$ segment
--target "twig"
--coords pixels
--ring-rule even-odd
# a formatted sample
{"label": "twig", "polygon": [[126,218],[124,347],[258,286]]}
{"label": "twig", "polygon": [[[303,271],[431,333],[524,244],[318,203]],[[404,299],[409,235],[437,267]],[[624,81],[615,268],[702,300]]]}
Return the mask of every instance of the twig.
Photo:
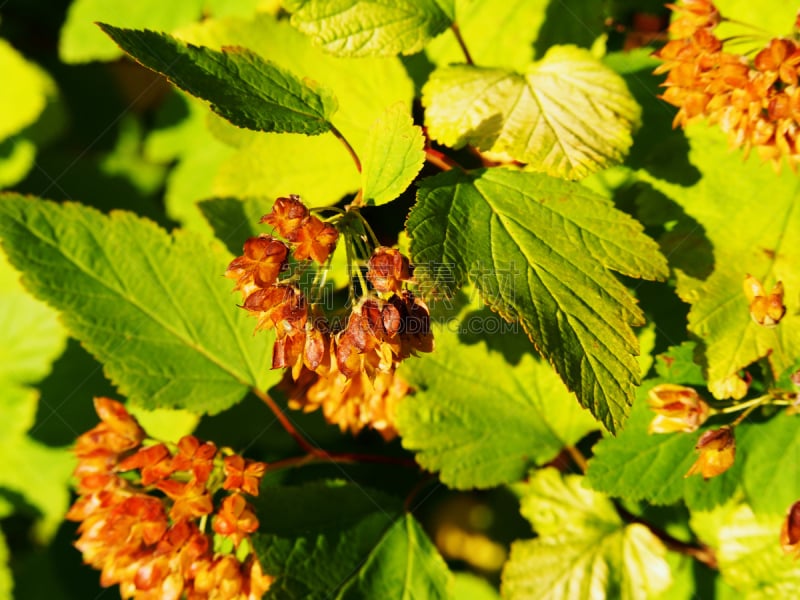
{"label": "twig", "polygon": [[577,447],[569,445],[564,448],[579,468],[580,468],[581,472],[586,473],[588,466],[587,460]]}
{"label": "twig", "polygon": [[352,158],[359,173],[363,172],[362,171],[362,166],[359,158],[357,154],[349,142],[344,136],[336,127],[331,124],[330,129],[334,136],[340,140],[343,144]]}
{"label": "twig", "polygon": [[454,34],[457,41],[465,58],[467,64],[474,65],[473,59],[470,54],[464,41],[457,23],[453,22],[450,28]]}
{"label": "twig", "polygon": [[319,450],[298,431],[276,403],[268,394],[256,388],[252,388],[253,393],[260,399],[266,403],[270,410],[271,410],[287,433],[291,436],[304,451],[309,454],[316,454]]}
{"label": "twig", "polygon": [[684,542],[675,538],[665,531],[660,528],[637,517],[628,511],[617,502],[614,502],[615,506],[620,516],[628,523],[638,523],[648,528],[655,536],[661,540],[668,549],[689,556],[702,563],[714,570],[718,569],[717,559],[713,549],[699,542],[695,544]]}
{"label": "twig", "polygon": [[426,156],[426,160],[430,163],[445,171],[455,168],[463,169],[458,163],[441,152],[427,146],[425,150]]}

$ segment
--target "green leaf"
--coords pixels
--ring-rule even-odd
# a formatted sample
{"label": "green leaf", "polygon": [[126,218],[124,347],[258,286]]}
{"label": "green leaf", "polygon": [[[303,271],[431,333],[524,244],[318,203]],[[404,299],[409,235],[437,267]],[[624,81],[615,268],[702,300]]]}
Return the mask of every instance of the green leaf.
{"label": "green leaf", "polygon": [[450,26],[453,16],[453,0],[288,0],[283,4],[292,14],[291,23],[328,52],[341,56],[390,56],[398,54],[413,54],[421,50],[427,42]]}
{"label": "green leaf", "polygon": [[[702,354],[707,364],[708,385],[712,389],[718,384],[760,358],[766,357],[776,377],[792,364],[795,357],[800,356],[800,286],[800,248],[789,233],[800,230],[800,180],[790,171],[777,176],[768,165],[752,159],[744,163],[740,154],[729,152],[724,136],[715,130],[704,126],[686,130],[691,146],[689,158],[703,175],[695,185],[687,187],[644,176],[655,187],[681,206],[694,221],[693,230],[701,230],[713,251],[713,272],[702,280],[687,273],[687,267],[677,269],[677,290],[682,300],[690,304],[689,331],[702,342]],[[746,274],[751,274],[761,281],[768,292],[777,281],[782,281],[785,289],[786,315],[773,330],[754,323],[749,313],[749,303],[742,289]],[[683,251],[679,245],[670,259],[681,266],[695,264],[701,259],[697,246],[686,244]],[[751,200],[763,196],[765,190],[769,190],[770,203],[766,208]],[[736,185],[731,185],[731,173],[736,173]]]}
{"label": "green leaf", "polygon": [[456,572],[453,578],[453,592],[450,598],[457,599],[462,598],[472,600],[500,600],[500,596],[497,590],[485,579],[469,572]]}
{"label": "green leaf", "polygon": [[55,84],[48,74],[36,64],[27,60],[4,39],[0,39],[0,68],[4,81],[3,92],[0,96],[0,142],[33,124],[44,110],[46,105],[58,93]]}
{"label": "green leaf", "polygon": [[354,485],[317,483],[297,488],[273,487],[256,503],[261,525],[254,539],[256,552],[266,572],[277,574],[267,598],[275,599],[304,598],[312,599],[379,598],[447,598],[451,575],[435,548],[413,516],[403,513],[398,502],[381,493]]}
{"label": "green leaf", "polygon": [[[574,444],[598,425],[588,413],[580,408],[549,365],[531,354],[530,343],[523,334],[484,307],[479,311],[473,302],[472,309],[434,326],[435,351],[403,364],[402,376],[417,390],[412,398],[397,407],[397,424],[405,448],[417,452],[416,459],[427,470],[440,472],[440,479],[449,486],[460,489],[489,487],[521,480],[531,467],[551,461],[565,446]],[[496,335],[498,341],[488,343],[488,335]],[[502,435],[486,434],[502,430]]]}
{"label": "green leaf", "polygon": [[236,304],[229,281],[221,277],[231,256],[188,232],[177,232],[173,237],[146,220],[121,212],[105,216],[90,208],[73,204],[62,205],[8,194],[0,200],[0,233],[11,262],[24,273],[24,283],[34,294],[59,310],[66,326],[105,367],[108,376],[125,396],[146,408],[186,408],[197,413],[216,413],[239,401],[250,386],[265,390],[281,376],[270,370],[270,336],[252,336],[253,323]]}
{"label": "green leaf", "polygon": [[752,444],[748,450],[746,463],[743,475],[743,485],[750,505],[759,516],[763,514],[785,515],[791,505],[800,498],[800,477],[787,477],[786,473],[793,473],[800,459],[800,438],[797,434],[800,418],[783,412],[758,426],[758,436],[754,435]]}
{"label": "green leaf", "polygon": [[[182,38],[191,43],[217,48],[234,45],[244,46],[270,59],[282,67],[296,73],[302,73],[337,91],[339,109],[331,120],[362,157],[370,136],[370,125],[382,116],[387,106],[402,102],[410,114],[413,87],[399,59],[376,58],[344,59],[334,57],[313,46],[311,40],[294,29],[286,20],[278,21],[269,15],[260,14],[253,20],[209,20],[181,32]],[[202,171],[213,175],[212,195],[240,197],[257,196],[270,199],[296,192],[314,207],[334,204],[344,196],[359,190],[360,180],[351,158],[341,143],[332,136],[304,137],[266,134],[239,129],[217,117],[210,120],[211,129],[218,138],[236,149],[231,156],[221,161],[216,169],[206,166]]]}
{"label": "green leaf", "polygon": [[639,345],[629,325],[643,323],[643,315],[628,291],[611,273],[612,269],[629,276],[656,279],[666,275],[665,259],[659,254],[655,242],[643,235],[640,224],[612,207],[611,203],[580,185],[537,174],[505,169],[488,169],[468,174],[452,171],[424,180],[406,226],[412,238],[411,251],[420,278],[434,284],[446,277],[453,290],[469,276],[488,305],[506,319],[519,322],[539,350],[584,405],[613,432],[617,430],[627,414],[640,373],[636,357]]}
{"label": "green leaf", "polygon": [[748,600],[760,600],[764,598],[792,598],[800,595],[800,563],[782,552],[779,541],[782,517],[757,518],[748,505],[731,503],[708,513],[693,513],[691,524],[701,538],[714,549],[720,572],[725,581],[739,592],[739,596]]}
{"label": "green leaf", "polygon": [[530,520],[539,535],[536,539],[516,542],[512,545],[511,556],[503,571],[502,580],[503,597],[513,600],[521,598],[598,598],[647,599],[667,588],[671,582],[671,573],[665,558],[667,549],[647,528],[639,524],[624,525],[611,502],[605,497],[582,486],[582,477],[564,476],[554,469],[546,469],[536,473],[527,485],[521,503],[522,514]]}
{"label": "green leaf", "polygon": [[175,3],[166,3],[159,0],[140,0],[136,2],[122,3],[112,0],[75,0],[70,4],[59,42],[59,56],[62,61],[71,64],[88,62],[96,60],[111,61],[123,55],[120,49],[99,30],[95,23],[99,21],[119,24],[132,28],[148,28],[166,31],[172,31],[201,17],[205,0],[185,0]]}
{"label": "green leaf", "polygon": [[21,181],[30,170],[35,163],[36,151],[36,145],[27,138],[19,136],[13,136],[1,142],[0,143],[0,189],[12,186]]}
{"label": "green leaf", "polygon": [[585,50],[569,46],[558,46],[548,51],[541,61],[529,65],[524,75],[507,70],[458,65],[436,69],[423,89],[423,102],[429,135],[440,143],[457,148],[469,144],[499,157],[526,163],[528,168],[561,177],[576,179],[621,161],[632,144],[632,131],[638,124],[641,109],[629,92],[623,79]]}
{"label": "green leaf", "polygon": [[371,129],[371,135],[364,152],[362,163],[362,189],[364,204],[369,205],[382,205],[393,200],[406,190],[421,169],[425,159],[424,138],[420,127],[414,125],[407,108],[401,104],[395,104],[388,108],[382,117],[375,121]]}
{"label": "green leaf", "polygon": [[227,48],[220,52],[206,48],[185,44],[168,35],[148,30],[123,29],[101,24],[101,28],[130,55],[145,66],[166,76],[180,88],[211,103],[212,109],[235,125],[261,131],[285,132],[315,135],[331,130],[330,117],[336,109],[336,100],[330,91],[310,81],[301,81],[291,73],[264,59],[252,51],[242,48]]}
{"label": "green leaf", "polygon": [[[775,2],[770,4],[769,10],[759,10],[758,6],[748,0],[720,0],[713,2],[724,18],[713,33],[721,39],[726,39],[731,36],[736,36],[735,52],[746,56],[754,54],[765,47],[769,38],[774,37],[786,37],[791,35],[797,12],[797,7],[791,2]],[[756,36],[752,35],[753,30],[759,30],[764,34]]]}
{"label": "green leaf", "polygon": [[694,448],[702,431],[694,433],[649,434],[647,430],[654,414],[646,404],[646,391],[664,380],[650,380],[643,385],[623,431],[616,438],[608,437],[596,444],[587,472],[587,480],[595,490],[632,501],[645,500],[653,504],[670,504],[683,500],[692,509],[709,509],[725,501],[734,494],[739,487],[743,467],[750,444],[749,429],[753,429],[751,438],[757,438],[759,427],[742,424],[736,430],[737,458],[732,467],[721,475],[705,481],[699,476],[683,477],[698,457]]}

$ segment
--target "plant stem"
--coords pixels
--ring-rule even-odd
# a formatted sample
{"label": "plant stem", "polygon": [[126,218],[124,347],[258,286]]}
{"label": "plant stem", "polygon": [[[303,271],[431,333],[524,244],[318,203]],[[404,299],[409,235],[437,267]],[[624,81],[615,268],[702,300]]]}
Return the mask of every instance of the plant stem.
{"label": "plant stem", "polygon": [[438,151],[427,146],[425,150],[426,156],[426,160],[444,171],[450,170],[454,168],[458,168],[463,170],[459,164],[449,157]]}
{"label": "plant stem", "polygon": [[464,55],[466,63],[470,65],[475,65],[472,58],[464,41],[457,23],[453,22],[450,28],[454,34],[457,42],[461,50]]}
{"label": "plant stem", "polygon": [[770,394],[761,396],[734,405],[719,409],[717,409],[717,413],[722,414],[727,414],[741,411],[747,409],[751,409],[751,410],[759,405],[764,403],[772,398]]}
{"label": "plant stem", "polygon": [[572,445],[569,445],[564,448],[570,456],[583,473],[586,473],[588,466],[587,460],[577,447]]}
{"label": "plant stem", "polygon": [[276,417],[284,429],[307,454],[314,454],[320,450],[307,440],[295,427],[273,399],[269,395],[257,388],[252,388],[253,393],[266,404]]}
{"label": "plant stem", "polygon": [[343,144],[352,158],[359,173],[363,172],[362,171],[362,166],[359,158],[357,154],[349,142],[344,136],[336,127],[331,124],[331,131],[335,137],[337,137]]}
{"label": "plant stem", "polygon": [[635,516],[624,508],[618,502],[614,502],[617,511],[622,519],[628,523],[638,523],[648,528],[652,534],[661,540],[668,549],[691,557],[712,569],[718,569],[717,560],[713,549],[699,542],[695,544],[684,542],[675,538],[662,529]]}

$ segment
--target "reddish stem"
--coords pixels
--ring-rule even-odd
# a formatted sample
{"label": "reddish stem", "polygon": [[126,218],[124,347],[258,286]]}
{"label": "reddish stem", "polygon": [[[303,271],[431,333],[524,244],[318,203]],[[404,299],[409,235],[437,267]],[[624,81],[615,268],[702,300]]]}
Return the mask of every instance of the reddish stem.
{"label": "reddish stem", "polygon": [[317,454],[320,450],[305,438],[295,427],[273,399],[267,393],[253,387],[252,391],[257,397],[264,401],[279,421],[285,430],[307,454]]}
{"label": "reddish stem", "polygon": [[345,137],[336,127],[331,124],[330,126],[330,130],[336,138],[340,140],[345,147],[354,162],[357,169],[360,174],[362,171],[362,166],[359,158],[353,147]]}
{"label": "reddish stem", "polygon": [[426,156],[426,160],[444,171],[447,171],[456,168],[463,170],[463,168],[455,161],[441,152],[427,146],[425,150]]}
{"label": "reddish stem", "polygon": [[453,22],[450,28],[454,34],[457,42],[461,50],[464,55],[466,63],[470,65],[475,65],[461,34],[460,29],[457,24]]}

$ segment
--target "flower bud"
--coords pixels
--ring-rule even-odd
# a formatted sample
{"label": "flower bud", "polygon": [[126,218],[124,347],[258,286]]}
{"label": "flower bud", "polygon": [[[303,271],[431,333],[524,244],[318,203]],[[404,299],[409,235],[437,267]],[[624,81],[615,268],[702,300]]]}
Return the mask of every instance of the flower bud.
{"label": "flower bud", "polygon": [[369,260],[367,278],[376,290],[380,292],[394,292],[399,293],[402,287],[402,282],[410,279],[410,268],[408,259],[396,249],[385,247],[378,247]]}
{"label": "flower bud", "polygon": [[650,407],[656,414],[649,426],[648,433],[692,432],[705,422],[711,412],[707,403],[701,399],[697,392],[693,388],[671,384],[662,384],[654,387],[648,392],[648,403]]}
{"label": "flower bud", "polygon": [[754,276],[747,274],[744,283],[744,293],[749,302],[749,309],[752,320],[762,326],[770,328],[775,327],[785,315],[786,308],[783,302],[784,290],[782,282],[778,281],[771,291],[767,293],[760,282]]}
{"label": "flower bud", "polygon": [[706,431],[700,438],[694,448],[701,453],[696,461],[687,472],[684,477],[699,473],[706,479],[722,474],[733,465],[735,457],[735,440],[732,428],[728,426],[724,426],[718,429]]}
{"label": "flower bud", "polygon": [[272,226],[281,236],[286,237],[298,229],[309,216],[309,211],[297,195],[292,194],[288,197],[283,197],[277,198],[273,205],[272,211],[261,218],[260,223],[266,223]]}

